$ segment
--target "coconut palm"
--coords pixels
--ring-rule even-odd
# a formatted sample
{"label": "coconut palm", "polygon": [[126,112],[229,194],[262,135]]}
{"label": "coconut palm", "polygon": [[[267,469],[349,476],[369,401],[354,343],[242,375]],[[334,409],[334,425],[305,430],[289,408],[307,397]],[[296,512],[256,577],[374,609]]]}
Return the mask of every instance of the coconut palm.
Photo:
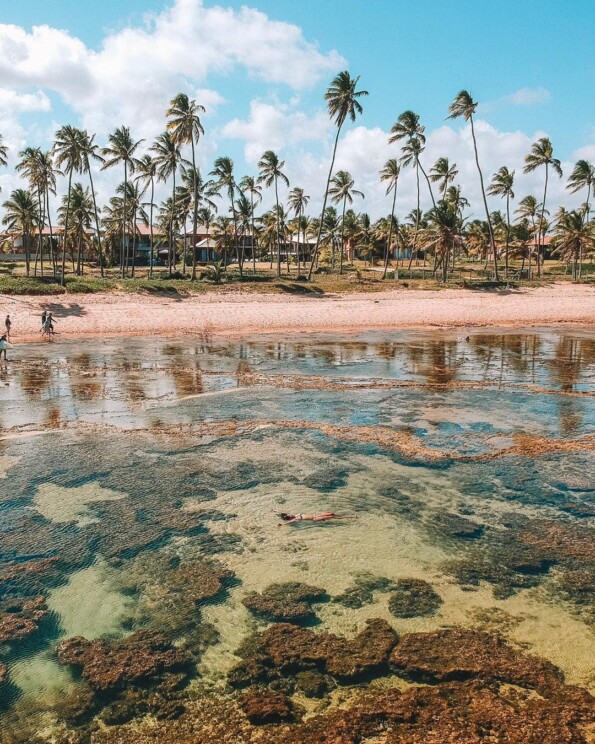
{"label": "coconut palm", "polygon": [[463,90],[458,93],[453,102],[449,107],[449,119],[453,119],[461,117],[470,122],[474,151],[476,166],[478,171],[489,234],[490,244],[493,256],[494,274],[495,281],[499,280],[497,256],[496,248],[487,200],[482,171],[480,165],[477,146],[473,116],[478,106],[478,102],[474,101],[472,97],[468,91]]}
{"label": "coconut palm", "polygon": [[[191,144],[191,158],[192,168],[189,172],[195,179],[192,190],[193,195],[197,193],[199,185],[198,178],[201,174],[196,167],[195,152],[195,146],[200,137],[204,135],[204,130],[199,117],[199,113],[204,113],[206,109],[194,100],[190,100],[186,94],[180,92],[171,102],[166,114],[170,119],[166,127],[172,134],[174,140],[178,145]],[[199,206],[198,200],[194,197],[192,205],[193,218],[192,225],[192,235],[193,255],[192,280],[196,280],[196,251],[197,213]]]}
{"label": "coconut palm", "polygon": [[74,250],[77,249],[77,274],[83,274],[82,254],[85,247],[89,245],[88,232],[91,226],[94,212],[92,200],[88,189],[85,189],[81,183],[77,182],[73,184],[71,193],[63,197],[61,206],[58,211],[58,216],[64,226],[67,212],[69,216],[69,227],[68,232],[64,231],[64,250],[66,250],[66,243],[71,244],[74,271]]}
{"label": "coconut palm", "polygon": [[308,275],[310,281],[317,258],[322,234],[324,216],[327,203],[329,186],[333,171],[339,137],[342,127],[348,118],[353,122],[363,109],[358,99],[368,95],[368,90],[356,90],[360,76],[352,77],[348,71],[342,71],[336,76],[327,90],[324,97],[326,102],[329,115],[337,127],[332,156],[325,189],[317,238]]}
{"label": "coconut palm", "polygon": [[72,176],[74,172],[80,173],[83,169],[82,147],[83,143],[81,130],[69,125],[65,125],[56,132],[53,149],[56,165],[68,174],[68,184],[66,209],[64,215],[64,221],[62,263],[62,276],[61,281],[64,286],[65,280],[65,243],[69,225],[70,195],[72,180]]}
{"label": "coconut palm", "polygon": [[0,166],[7,167],[8,148],[4,142],[2,134],[0,132]]}
{"label": "coconut palm", "polygon": [[[42,200],[43,185],[41,181],[40,160],[42,156],[41,148],[27,147],[18,154],[20,159],[14,169],[23,175],[28,182],[30,192],[34,194],[37,202],[38,216],[37,222],[38,232],[38,243],[35,260],[34,275],[37,273],[37,267],[38,257],[41,256],[42,276],[43,274],[43,231],[45,220],[45,193]],[[30,267],[28,254],[26,252],[26,274],[29,276]]]}
{"label": "coconut palm", "polygon": [[104,271],[101,238],[101,233],[99,225],[99,211],[97,206],[96,195],[93,182],[92,170],[90,164],[91,160],[103,164],[104,160],[99,152],[100,148],[94,143],[95,135],[90,136],[86,130],[82,130],[81,135],[81,152],[83,171],[88,174],[89,179],[95,219],[96,237],[98,245],[98,256],[101,276],[104,277]]}
{"label": "coconut palm", "polygon": [[[281,160],[272,150],[266,150],[258,163],[258,167],[261,172],[257,180],[268,188],[274,185],[276,214],[279,218],[279,207],[278,184],[279,178],[289,188],[289,181],[282,170],[286,162]],[[281,272],[280,231],[280,225],[277,223],[277,277],[280,277]]]}
{"label": "coconut palm", "polygon": [[[126,186],[128,182],[128,173],[134,173],[136,166],[136,162],[134,155],[138,147],[144,140],[134,141],[131,135],[129,127],[122,126],[116,129],[113,133],[108,135],[109,146],[102,148],[101,154],[105,158],[102,169],[108,169],[123,162],[124,166],[124,192],[123,219],[126,220]],[[122,240],[122,246],[120,254],[120,273],[122,277],[124,276],[125,256],[127,261],[128,256],[126,230],[126,223],[123,221]]]}
{"label": "coconut palm", "polygon": [[440,185],[442,192],[442,199],[445,200],[446,192],[451,182],[453,182],[458,174],[458,170],[455,163],[451,165],[448,158],[444,157],[440,157],[432,167],[430,170],[430,179],[431,181]]}
{"label": "coconut palm", "polygon": [[[384,268],[382,278],[385,279],[387,274],[388,264],[392,240],[393,224],[398,231],[398,225],[395,224],[395,212],[398,182],[400,171],[400,167],[396,158],[391,158],[385,164],[380,172],[380,180],[387,183],[386,196],[392,191],[393,195],[390,224],[387,238],[384,262]],[[394,276],[395,280],[398,280],[398,258],[397,258]],[[398,232],[396,238],[398,245]]]}
{"label": "coconut palm", "polygon": [[334,204],[342,203],[342,210],[340,240],[340,274],[343,273],[344,235],[344,224],[345,212],[347,203],[352,204],[354,195],[364,198],[364,194],[360,191],[354,188],[354,180],[348,171],[339,170],[330,181],[331,186],[328,192]]}
{"label": "coconut palm", "polygon": [[149,278],[152,278],[153,274],[154,246],[154,228],[153,221],[154,199],[154,191],[155,179],[157,176],[157,166],[153,158],[147,153],[136,161],[136,169],[137,173],[136,180],[140,181],[145,191],[150,185],[149,218],[150,242],[149,269]]}
{"label": "coconut palm", "polygon": [[546,204],[548,181],[549,167],[561,178],[563,174],[559,160],[553,157],[553,147],[549,138],[543,137],[531,145],[531,151],[525,158],[524,174],[532,172],[541,166],[545,166],[544,192],[540,222],[539,239],[538,266],[538,273],[541,277],[541,268],[540,257],[542,253],[541,241],[545,234],[542,230],[545,221],[544,218]]}
{"label": "coconut palm", "polygon": [[572,261],[572,275],[574,281],[578,281],[580,277],[579,265],[584,253],[589,252],[595,247],[595,225],[587,220],[586,215],[582,210],[572,211],[562,210],[554,230],[554,237],[556,244],[556,250],[568,264]]}
{"label": "coconut palm", "polygon": [[[535,255],[538,256],[539,247],[538,240],[538,231],[537,224],[541,206],[533,195],[528,195],[519,202],[519,206],[515,213],[518,214],[521,219],[526,219],[530,221],[532,228],[532,233],[535,246]],[[528,254],[528,277],[531,278],[531,253]]]}
{"label": "coconut palm", "polygon": [[508,278],[509,264],[510,229],[511,225],[510,216],[510,198],[514,199],[514,191],[513,191],[515,171],[511,171],[505,166],[503,166],[493,175],[491,184],[488,188],[487,193],[494,196],[499,196],[506,199],[506,231],[505,254],[505,277]]}
{"label": "coconut palm", "polygon": [[421,244],[425,250],[433,250],[436,257],[436,264],[442,264],[442,279],[445,284],[447,280],[449,261],[457,246],[462,244],[461,235],[461,221],[459,215],[453,207],[444,201],[440,201],[437,206],[428,212],[428,227],[422,230],[420,237]]}
{"label": "coconut palm", "polygon": [[158,180],[165,182],[172,176],[172,186],[171,207],[168,211],[170,218],[170,223],[169,236],[170,244],[168,256],[168,273],[171,278],[175,262],[176,251],[175,250],[175,245],[177,234],[174,229],[174,224],[176,220],[176,174],[181,155],[180,149],[170,132],[166,131],[157,137],[149,149],[154,153],[154,158]]}
{"label": "coconut palm", "polygon": [[231,158],[226,156],[215,159],[213,170],[209,174],[215,178],[214,186],[217,191],[225,188],[231,207],[233,223],[234,247],[239,261],[239,250],[237,238],[237,217],[235,209],[235,195],[238,187],[235,180],[234,171],[234,164]]}
{"label": "coconut palm", "polygon": [[586,221],[589,222],[590,214],[590,199],[595,183],[595,166],[582,158],[576,163],[572,172],[568,179],[567,188],[573,193],[577,193],[580,189],[587,188],[587,194],[585,203]]}
{"label": "coconut palm", "polygon": [[303,244],[305,248],[306,238],[305,230],[308,223],[303,221],[305,210],[309,202],[310,198],[301,187],[295,187],[289,192],[288,202],[288,206],[294,213],[296,219],[297,233],[297,273],[300,277],[300,229],[304,229],[303,236]]}
{"label": "coconut palm", "polygon": [[192,271],[191,279],[196,280],[196,261],[197,257],[196,248],[196,227],[194,223],[195,217],[198,221],[198,209],[203,205],[209,206],[216,210],[216,205],[212,198],[220,196],[213,182],[209,180],[205,181],[202,176],[200,169],[185,160],[181,170],[181,181],[189,200],[188,205],[192,213],[193,218],[192,237],[193,248]]}
{"label": "coconut palm", "polygon": [[29,275],[30,253],[30,247],[32,235],[38,220],[38,206],[35,198],[29,190],[21,189],[15,189],[7,200],[2,204],[6,211],[2,223],[7,226],[7,231],[15,233],[21,237],[26,256],[27,276]]}
{"label": "coconut palm", "polygon": [[250,201],[252,218],[251,223],[252,256],[253,264],[253,273],[256,274],[256,237],[254,221],[255,213],[255,204],[262,202],[262,188],[255,177],[246,175],[240,180],[239,187],[241,191],[250,195]]}
{"label": "coconut palm", "polygon": [[[49,229],[49,250],[54,276],[57,270],[56,263],[56,257],[54,251],[54,240],[50,204],[50,194],[56,196],[56,175],[61,172],[54,165],[53,155],[51,151],[41,152],[38,156],[38,178],[44,194],[44,214],[46,215]],[[43,259],[41,262],[41,270],[43,276]]]}
{"label": "coconut palm", "polygon": [[[413,160],[408,159],[407,164],[414,162],[419,180],[419,170],[421,170],[426,180],[433,206],[435,206],[435,201],[430,180],[420,161],[420,154],[424,151],[426,141],[425,134],[425,127],[421,125],[419,115],[412,111],[408,110],[401,114],[391,129],[391,137],[389,137],[389,143],[393,143],[406,139],[408,144],[415,143],[409,149],[409,155],[413,155]],[[419,210],[419,199],[417,207]]]}
{"label": "coconut palm", "polygon": [[144,208],[143,198],[147,187],[137,179],[126,184],[122,183],[117,187],[116,191],[122,200],[122,204],[126,204],[126,213],[125,218],[128,225],[127,232],[132,238],[131,265],[131,275],[134,279],[135,273],[136,241],[138,233],[138,220],[140,219],[145,226],[149,222],[149,218]]}

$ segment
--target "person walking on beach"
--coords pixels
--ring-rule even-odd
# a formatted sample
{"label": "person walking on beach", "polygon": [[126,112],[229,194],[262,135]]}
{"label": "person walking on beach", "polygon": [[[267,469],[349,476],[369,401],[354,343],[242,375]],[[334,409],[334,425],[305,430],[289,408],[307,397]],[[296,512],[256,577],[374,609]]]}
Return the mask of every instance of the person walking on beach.
{"label": "person walking on beach", "polygon": [[12,345],[8,341],[6,333],[0,337],[0,362],[2,359],[2,354],[4,354],[4,361],[7,362],[7,349]]}
{"label": "person walking on beach", "polygon": [[54,335],[54,319],[52,313],[48,311],[42,330],[42,334],[48,336],[48,339]]}
{"label": "person walking on beach", "polygon": [[45,328],[47,317],[48,314],[46,310],[44,310],[41,317],[41,326],[40,333],[44,333],[45,332]]}
{"label": "person walking on beach", "polygon": [[11,326],[11,322],[10,315],[7,315],[5,320],[5,324],[6,334],[7,338],[10,338]]}

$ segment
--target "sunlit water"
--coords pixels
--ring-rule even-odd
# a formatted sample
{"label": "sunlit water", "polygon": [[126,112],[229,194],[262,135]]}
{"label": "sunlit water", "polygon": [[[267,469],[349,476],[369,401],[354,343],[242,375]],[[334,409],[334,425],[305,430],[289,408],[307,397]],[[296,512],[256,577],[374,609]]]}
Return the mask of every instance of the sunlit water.
{"label": "sunlit water", "polygon": [[[569,530],[593,527],[595,474],[592,436],[595,422],[595,336],[581,328],[507,333],[381,333],[348,338],[322,337],[175,340],[128,339],[15,347],[10,364],[0,368],[0,561],[23,563],[56,556],[59,570],[40,582],[50,612],[35,634],[0,646],[0,660],[9,672],[0,690],[0,713],[15,734],[32,723],[51,740],[57,699],[80,684],[56,658],[56,642],[73,636],[118,638],[146,626],[174,632],[175,621],[159,598],[159,562],[152,557],[214,558],[234,574],[225,591],[196,611],[197,622],[213,623],[219,634],[197,661],[197,678],[204,689],[222,686],[241,640],[263,624],[240,602],[247,593],[280,581],[302,581],[338,596],[364,574],[391,579],[418,578],[430,582],[444,602],[435,615],[401,620],[389,613],[387,593],[378,592],[358,609],[332,601],[315,608],[320,629],[349,635],[361,629],[367,617],[384,617],[400,632],[458,625],[490,628],[560,666],[569,682],[594,688],[595,641],[591,608],[557,586],[561,566],[555,563],[530,580],[482,578],[470,586],[451,567],[459,559],[499,561],[507,546],[513,553],[526,527],[514,527],[524,517],[540,531],[543,520],[566,525]],[[353,514],[356,520],[279,527],[274,511]],[[447,520],[455,514],[478,525],[478,536],[457,536]],[[130,591],[130,576],[144,575],[144,591]],[[0,579],[0,608],[14,589]],[[399,434],[393,445],[373,434],[380,430]]]}

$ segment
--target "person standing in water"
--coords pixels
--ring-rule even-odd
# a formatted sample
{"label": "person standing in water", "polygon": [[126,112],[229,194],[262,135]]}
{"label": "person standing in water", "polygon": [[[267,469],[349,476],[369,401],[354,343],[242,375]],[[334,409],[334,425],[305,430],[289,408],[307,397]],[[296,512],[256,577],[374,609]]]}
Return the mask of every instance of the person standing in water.
{"label": "person standing in water", "polygon": [[2,354],[4,354],[4,361],[7,362],[7,349],[12,345],[8,341],[6,333],[0,337],[0,362],[2,359]]}
{"label": "person standing in water", "polygon": [[7,315],[5,320],[5,324],[6,334],[7,338],[10,338],[11,327],[12,323],[11,322],[10,315]]}
{"label": "person standing in water", "polygon": [[46,322],[48,313],[45,309],[44,310],[41,317],[41,326],[40,333],[44,334],[45,330]]}

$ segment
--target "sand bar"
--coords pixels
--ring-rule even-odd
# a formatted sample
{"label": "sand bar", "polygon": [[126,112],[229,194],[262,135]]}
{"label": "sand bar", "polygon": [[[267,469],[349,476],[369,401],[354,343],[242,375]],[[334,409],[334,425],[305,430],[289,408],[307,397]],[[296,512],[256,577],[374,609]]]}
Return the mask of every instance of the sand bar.
{"label": "sand bar", "polygon": [[289,296],[284,294],[263,294],[223,293],[176,297],[119,293],[42,296],[0,296],[0,313],[10,313],[13,324],[13,342],[39,341],[40,316],[44,308],[50,309],[57,320],[56,329],[60,339],[128,335],[169,335],[202,333],[239,334],[251,333],[342,332],[382,329],[439,327],[513,327],[567,323],[590,324],[595,323],[595,287],[560,283],[546,287],[496,291],[478,291],[466,289],[428,290],[389,290],[381,292],[337,294],[318,297]]}

